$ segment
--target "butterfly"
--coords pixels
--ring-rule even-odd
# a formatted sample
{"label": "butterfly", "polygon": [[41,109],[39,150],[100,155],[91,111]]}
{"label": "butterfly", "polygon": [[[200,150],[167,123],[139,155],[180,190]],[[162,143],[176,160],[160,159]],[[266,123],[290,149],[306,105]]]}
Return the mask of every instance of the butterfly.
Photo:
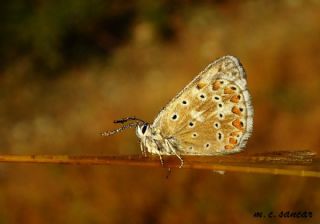
{"label": "butterfly", "polygon": [[216,60],[210,64],[201,72],[163,108],[151,124],[135,117],[127,117],[113,122],[125,125],[115,130],[101,133],[104,136],[109,136],[117,133],[129,128],[136,128],[136,134],[140,141],[140,147],[142,152],[146,157],[147,153],[158,154],[162,165],[163,163],[162,155],[175,155],[180,159],[181,163],[180,167],[184,166],[182,156],[187,155],[217,156],[240,152],[245,147],[246,143],[252,132],[253,124],[253,108],[251,102],[251,98],[247,88],[246,74],[239,60],[233,56],[225,56]]}

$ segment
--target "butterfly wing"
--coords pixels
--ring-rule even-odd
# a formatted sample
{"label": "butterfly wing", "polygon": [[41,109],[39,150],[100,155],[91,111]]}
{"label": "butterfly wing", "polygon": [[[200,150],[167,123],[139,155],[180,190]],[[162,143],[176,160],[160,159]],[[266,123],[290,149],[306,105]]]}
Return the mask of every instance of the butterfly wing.
{"label": "butterfly wing", "polygon": [[173,138],[176,142],[177,147],[176,151],[180,154],[204,155],[227,154],[241,151],[250,135],[252,131],[253,121],[253,111],[250,96],[248,91],[245,72],[238,59],[232,56],[225,56],[215,61],[197,76],[174,98],[169,103],[159,114],[152,125],[153,128],[159,131],[164,138],[172,139]]}

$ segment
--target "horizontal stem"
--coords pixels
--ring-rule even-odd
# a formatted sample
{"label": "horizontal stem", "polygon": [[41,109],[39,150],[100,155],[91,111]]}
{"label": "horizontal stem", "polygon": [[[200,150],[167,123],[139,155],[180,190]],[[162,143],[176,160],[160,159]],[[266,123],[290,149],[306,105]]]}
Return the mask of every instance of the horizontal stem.
{"label": "horizontal stem", "polygon": [[[281,151],[279,152],[274,152],[255,154],[246,154],[242,153],[223,156],[183,156],[184,163],[183,168],[200,169],[218,171],[230,171],[250,173],[257,173],[302,176],[315,177],[320,177],[320,159],[315,153],[308,151],[295,151],[291,152],[287,151]],[[68,155],[0,155],[0,163],[35,163],[58,164],[96,165],[123,165],[149,167],[162,167],[158,156],[149,156],[145,157],[140,155],[101,156]],[[164,162],[163,168],[176,168],[180,166],[180,160],[175,156],[163,156]]]}

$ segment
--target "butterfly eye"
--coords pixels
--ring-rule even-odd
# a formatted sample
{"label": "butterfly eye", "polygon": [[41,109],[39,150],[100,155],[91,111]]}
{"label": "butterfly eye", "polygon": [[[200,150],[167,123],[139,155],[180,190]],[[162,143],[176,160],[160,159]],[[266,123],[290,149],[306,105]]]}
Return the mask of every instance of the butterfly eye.
{"label": "butterfly eye", "polygon": [[147,128],[147,124],[144,124],[141,130],[143,134],[146,132]]}

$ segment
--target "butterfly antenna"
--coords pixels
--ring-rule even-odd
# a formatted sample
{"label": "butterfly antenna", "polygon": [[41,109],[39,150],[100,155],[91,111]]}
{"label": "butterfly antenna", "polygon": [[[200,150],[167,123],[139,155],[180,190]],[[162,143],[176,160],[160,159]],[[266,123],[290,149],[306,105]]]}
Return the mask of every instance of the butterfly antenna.
{"label": "butterfly antenna", "polygon": [[126,129],[130,128],[134,128],[140,123],[138,122],[133,122],[135,123],[131,123],[123,126],[117,129],[110,131],[103,132],[102,131],[101,136],[110,136],[116,134],[125,130]]}
{"label": "butterfly antenna", "polygon": [[146,122],[140,119],[133,116],[134,117],[130,117],[122,118],[118,120],[114,120],[113,124],[114,123],[120,123],[122,124],[129,121],[138,121],[140,123],[146,123]]}

